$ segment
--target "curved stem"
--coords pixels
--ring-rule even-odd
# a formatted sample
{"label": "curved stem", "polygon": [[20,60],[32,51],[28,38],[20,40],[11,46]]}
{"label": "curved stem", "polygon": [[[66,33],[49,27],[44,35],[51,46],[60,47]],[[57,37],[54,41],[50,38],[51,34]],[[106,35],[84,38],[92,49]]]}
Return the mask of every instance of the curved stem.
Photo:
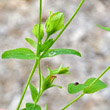
{"label": "curved stem", "polygon": [[[61,35],[71,22],[74,18],[83,4],[85,0],[82,0],[79,5],[78,7],[72,16],[68,21],[66,24],[57,36],[54,40],[54,41],[51,46],[49,48],[54,44],[55,41],[56,43],[56,41]],[[42,57],[47,51],[48,50],[44,51],[44,53],[40,56]]]}
{"label": "curved stem", "polygon": [[67,108],[76,101],[82,97],[85,93],[80,94],[77,98],[76,98],[68,104],[63,108],[60,110],[65,110]]}
{"label": "curved stem", "polygon": [[29,84],[32,77],[34,73],[38,63],[38,61],[36,60],[32,70],[28,79],[25,87],[20,100],[16,110],[19,110],[21,104],[25,94]]}

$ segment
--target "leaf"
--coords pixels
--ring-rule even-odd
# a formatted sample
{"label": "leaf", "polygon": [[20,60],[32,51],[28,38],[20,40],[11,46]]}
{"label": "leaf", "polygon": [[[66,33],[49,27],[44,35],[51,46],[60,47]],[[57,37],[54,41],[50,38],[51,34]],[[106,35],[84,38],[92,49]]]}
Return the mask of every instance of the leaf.
{"label": "leaf", "polygon": [[52,84],[50,87],[57,87],[61,89],[63,87],[61,86]]}
{"label": "leaf", "polygon": [[83,84],[74,85],[76,84],[74,83],[70,83],[68,86],[68,91],[70,94],[74,94],[79,92],[83,90],[86,86]]}
{"label": "leaf", "polygon": [[62,67],[62,65],[59,65],[61,66],[57,69],[51,70],[48,66],[49,75],[53,75],[57,74],[61,75],[62,74],[70,74],[68,69],[70,68],[68,67]]}
{"label": "leaf", "polygon": [[[107,87],[107,85],[103,82],[100,80],[98,80],[93,86],[85,88],[84,91],[84,92],[88,94],[97,92],[98,91]],[[88,86],[97,78],[90,78],[83,84],[87,86]]]}
{"label": "leaf", "polygon": [[48,57],[52,57],[58,55],[67,54],[76,55],[81,57],[81,55],[78,51],[71,49],[50,49],[46,52],[47,53],[43,55],[42,58]]}
{"label": "leaf", "polygon": [[47,110],[47,104],[45,104],[45,110]]}
{"label": "leaf", "polygon": [[[39,25],[37,24],[35,25],[34,26],[32,31],[35,37],[38,38],[39,34]],[[43,25],[41,23],[40,32],[40,39],[41,41],[44,35]]]}
{"label": "leaf", "polygon": [[29,38],[25,38],[25,39],[32,47],[37,48],[37,43],[33,40]]}
{"label": "leaf", "polygon": [[54,81],[56,77],[57,76],[49,75],[45,78],[43,78],[43,86],[42,87],[43,91],[51,87],[54,87],[56,85],[53,85],[53,81]]}
{"label": "leaf", "polygon": [[26,110],[41,110],[41,107],[39,105],[35,105],[31,103],[26,103]]}
{"label": "leaf", "polygon": [[43,46],[42,44],[40,51],[41,49],[41,52],[45,50],[45,51],[49,49],[48,48],[53,44],[53,39],[52,38],[48,40],[49,41],[44,42]]}
{"label": "leaf", "polygon": [[22,110],[26,110],[26,108],[22,108],[24,109],[20,109]]}
{"label": "leaf", "polygon": [[38,92],[36,88],[31,84],[29,85],[31,93],[31,94],[33,101],[34,103],[37,96],[38,96]]}
{"label": "leaf", "polygon": [[110,31],[110,28],[101,26],[99,25],[95,25],[98,27],[104,30],[109,31]]}
{"label": "leaf", "polygon": [[14,58],[18,59],[31,60],[35,60],[36,58],[36,57],[33,51],[27,48],[16,48],[18,49],[14,49],[6,51],[2,54],[2,59],[7,59]]}
{"label": "leaf", "polygon": [[47,38],[51,35],[53,34],[64,27],[64,14],[60,12],[57,12],[51,15],[51,11],[49,17],[47,20],[45,24],[45,26],[47,34]]}

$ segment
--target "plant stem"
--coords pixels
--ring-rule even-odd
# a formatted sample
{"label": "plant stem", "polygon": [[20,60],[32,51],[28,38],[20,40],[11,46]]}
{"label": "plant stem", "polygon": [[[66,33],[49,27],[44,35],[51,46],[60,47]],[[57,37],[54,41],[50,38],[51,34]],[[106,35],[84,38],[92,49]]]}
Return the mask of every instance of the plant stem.
{"label": "plant stem", "polygon": [[40,97],[42,93],[41,91],[43,90],[41,89],[42,83],[42,75],[40,65],[40,54],[39,50],[40,46],[39,48],[39,43],[41,42],[40,37],[40,31],[41,23],[42,9],[42,0],[40,0],[40,4],[38,5],[40,5],[39,10],[39,34],[37,42],[37,55],[39,58],[38,62],[38,66],[39,80],[39,94],[34,103],[35,104],[36,104]]}
{"label": "plant stem", "polygon": [[43,92],[44,91],[40,90],[39,93],[38,97],[36,98],[34,103],[36,106],[36,104],[39,100],[39,99]]}
{"label": "plant stem", "polygon": [[[39,37],[38,35],[37,46],[37,55],[39,58],[40,54],[39,47],[40,49],[39,44],[41,42],[40,37],[40,31],[41,23],[42,9],[42,0],[40,0],[40,4],[38,5],[40,5],[39,10],[39,35],[38,33]],[[39,92],[41,89],[41,80],[42,76],[40,68],[40,57],[38,61],[38,65],[39,79]]]}
{"label": "plant stem", "polygon": [[68,104],[63,108],[60,110],[64,110],[76,101],[82,97],[85,93],[83,93],[81,94]]}
{"label": "plant stem", "polygon": [[39,79],[39,94],[41,90],[41,86],[42,84],[41,85],[42,81],[42,75],[40,65],[40,58],[38,62],[38,67]]}
{"label": "plant stem", "polygon": [[55,42],[61,35],[64,31],[74,18],[83,4],[85,0],[82,0],[79,5],[78,7],[71,18],[69,20],[64,27],[57,36],[54,41]]}
{"label": "plant stem", "polygon": [[95,79],[89,86],[89,88],[95,84],[97,80],[98,81],[110,68],[110,66],[109,66],[103,71],[105,72],[103,72],[98,76],[99,77]]}
{"label": "plant stem", "polygon": [[[110,66],[109,66],[104,70],[105,71],[100,74],[102,75],[99,75],[97,79],[92,82],[89,87],[89,88],[95,84],[97,80],[99,80],[110,68]],[[63,108],[61,109],[64,110],[68,107],[73,103],[83,96],[85,94],[83,90],[83,93],[76,98],[68,104]]]}
{"label": "plant stem", "polygon": [[40,4],[38,5],[40,5],[39,10],[39,32],[37,42],[37,51],[36,55],[39,56],[40,55],[39,46],[40,42],[41,44],[40,35],[41,23],[42,10],[42,0],[40,0]]}
{"label": "plant stem", "polygon": [[42,75],[40,65],[40,59],[39,57],[38,63],[38,67],[39,79],[39,94],[37,98],[36,98],[34,103],[36,106],[36,102],[37,103],[39,99],[42,94],[43,90],[42,92]]}
{"label": "plant stem", "polygon": [[[54,42],[53,42],[51,46],[50,44],[50,47],[48,49],[54,44],[55,41],[56,43],[56,41],[61,35],[71,22],[74,18],[83,4],[85,0],[82,0],[79,5],[78,7],[72,16],[68,21],[66,24],[57,36],[54,40]],[[41,54],[41,58],[47,51],[48,50],[44,51],[42,55]]]}
{"label": "plant stem", "polygon": [[[22,94],[19,104],[18,105],[16,110],[19,110],[20,106],[22,102],[22,101],[27,90],[28,86],[35,71],[35,70],[39,61],[37,60],[36,60],[32,70],[31,72],[30,75],[27,81],[25,88],[24,89],[23,93]],[[39,44],[41,41],[40,40],[41,15],[42,15],[42,0],[40,0],[40,8],[39,8],[39,36],[38,36],[38,40],[37,40],[37,50],[36,50],[36,56],[39,57],[40,54],[40,52],[39,52]],[[40,77],[41,75],[39,75]],[[40,82],[41,83],[41,81]],[[40,85],[41,85],[41,84]],[[41,87],[41,86],[40,86]]]}
{"label": "plant stem", "polygon": [[34,73],[38,63],[38,60],[36,60],[31,72],[26,84],[26,85],[23,92],[20,100],[16,110],[19,110],[21,104],[25,94],[29,84],[32,77]]}

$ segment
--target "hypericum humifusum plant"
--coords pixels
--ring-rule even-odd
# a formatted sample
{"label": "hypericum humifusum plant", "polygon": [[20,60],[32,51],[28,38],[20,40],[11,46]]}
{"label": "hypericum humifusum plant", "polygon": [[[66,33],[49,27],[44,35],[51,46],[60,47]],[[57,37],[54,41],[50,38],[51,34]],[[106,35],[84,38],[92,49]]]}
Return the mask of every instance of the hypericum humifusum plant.
{"label": "hypericum humifusum plant", "polygon": [[[19,48],[11,50],[6,51],[2,54],[2,58],[5,59],[13,58],[27,60],[35,60],[35,62],[25,87],[18,105],[16,109],[17,110],[19,110],[25,94],[27,90],[28,87],[30,87],[31,96],[32,96],[33,103],[26,103],[26,107],[20,110],[41,110],[41,109],[40,105],[37,104],[40,98],[44,91],[45,91],[49,88],[53,87],[57,87],[62,88],[61,86],[53,84],[53,83],[56,78],[56,74],[60,75],[65,74],[70,74],[68,69],[70,68],[68,67],[63,67],[62,65],[58,68],[53,70],[48,67],[48,74],[45,78],[43,75],[41,71],[40,62],[43,58],[52,57],[56,56],[57,55],[67,54],[76,55],[81,57],[81,55],[78,51],[71,49],[66,49],[62,48],[58,49],[50,49],[51,47],[58,39],[67,27],[71,22],[76,15],[79,10],[84,2],[84,0],[81,1],[78,7],[72,16],[64,26],[64,14],[60,12],[56,12],[54,13],[50,12],[50,14],[45,24],[46,33],[47,35],[44,41],[44,43],[42,40],[44,36],[44,31],[42,23],[41,25],[42,6],[42,0],[40,0],[39,9],[39,24],[35,24],[32,31],[34,35],[36,38],[37,42],[29,38],[25,38],[25,39],[32,47],[36,49],[36,53],[35,53],[31,50],[27,48]],[[68,104],[63,108],[60,110],[64,110],[80,98],[85,94],[90,94],[98,91],[107,87],[107,85],[99,79],[110,69],[110,65],[99,77],[95,78],[90,78],[87,80],[86,80],[84,84],[80,84],[77,82],[68,84],[68,91],[70,94],[74,94],[79,92],[82,91],[82,94],[80,95]],[[39,89],[37,89],[34,85],[30,84],[30,82],[37,66],[38,66],[39,82]],[[56,39],[50,38],[50,36],[60,30],[59,34],[54,38]],[[47,110],[47,105],[45,105],[45,110]],[[103,28],[106,29],[108,28]]]}

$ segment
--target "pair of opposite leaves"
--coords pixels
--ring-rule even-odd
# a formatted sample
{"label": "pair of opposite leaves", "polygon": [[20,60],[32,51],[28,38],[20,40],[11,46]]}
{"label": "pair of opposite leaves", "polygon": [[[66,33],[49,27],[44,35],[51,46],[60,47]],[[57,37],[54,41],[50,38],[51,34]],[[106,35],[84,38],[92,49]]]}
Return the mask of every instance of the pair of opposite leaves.
{"label": "pair of opposite leaves", "polygon": [[[54,42],[53,39],[52,39],[47,40],[49,38],[50,36],[51,35],[55,33],[59,30],[63,28],[64,26],[64,14],[59,12],[57,12],[51,15],[51,12],[50,15],[45,24],[46,31],[47,35],[47,38],[46,39],[47,41],[43,44],[41,46],[41,50],[42,52],[45,48],[49,49],[47,47],[53,43]],[[6,51],[2,54],[2,58],[5,59],[13,58],[20,59],[29,60],[33,60],[37,59],[37,58],[34,52],[31,50],[27,48],[16,48],[18,49],[14,49]],[[43,58],[48,57],[52,57],[57,55],[68,54],[80,56],[82,55],[77,51],[72,49],[50,49],[41,57]],[[33,28],[32,33],[33,31],[34,36],[38,39],[39,33],[39,26],[37,23]],[[37,43],[33,40],[29,38],[25,38],[25,39],[32,47],[37,48]],[[40,39],[41,41],[44,35],[43,27],[41,24],[40,35]]]}

